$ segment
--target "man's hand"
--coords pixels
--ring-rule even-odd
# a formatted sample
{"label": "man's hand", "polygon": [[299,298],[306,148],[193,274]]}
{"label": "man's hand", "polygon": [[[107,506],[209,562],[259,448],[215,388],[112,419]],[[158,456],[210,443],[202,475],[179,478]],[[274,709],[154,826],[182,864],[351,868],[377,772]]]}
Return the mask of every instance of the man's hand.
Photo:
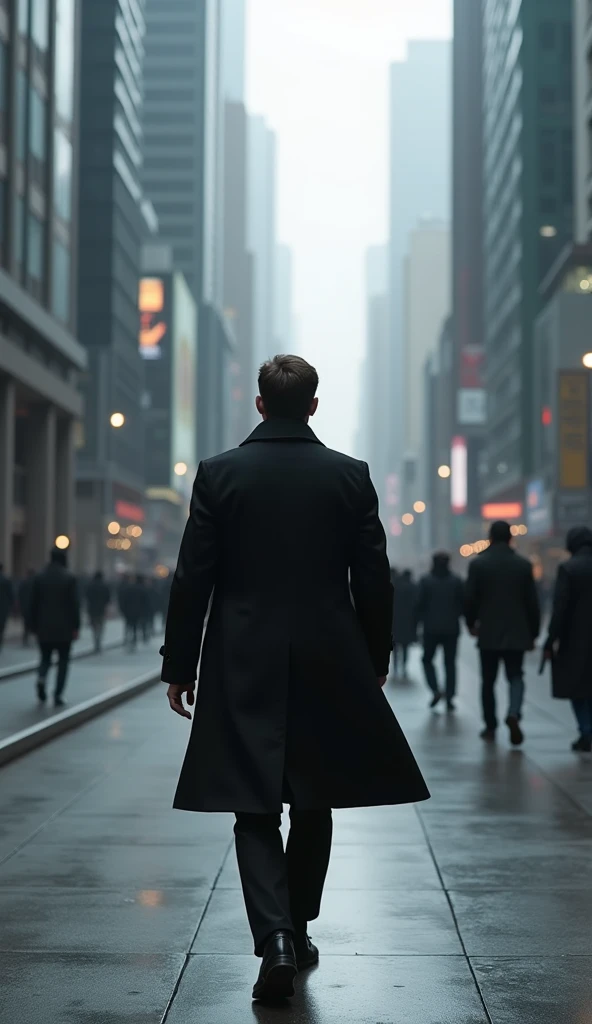
{"label": "man's hand", "polygon": [[378,682],[379,684],[383,689],[386,684],[387,680],[387,676],[383,676],[379,676],[378,678]]}
{"label": "man's hand", "polygon": [[183,701],[183,695],[187,694],[187,705],[193,706],[195,698],[194,694],[195,688],[195,683],[185,685],[175,684],[169,685],[167,692],[170,708],[176,713],[182,717],[191,720],[192,716],[189,711],[185,708]]}

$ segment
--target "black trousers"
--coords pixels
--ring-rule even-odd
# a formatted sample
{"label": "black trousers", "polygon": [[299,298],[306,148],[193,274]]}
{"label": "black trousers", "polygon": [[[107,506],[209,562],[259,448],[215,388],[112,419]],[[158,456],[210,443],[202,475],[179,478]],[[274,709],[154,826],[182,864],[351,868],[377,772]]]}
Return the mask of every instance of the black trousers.
{"label": "black trousers", "polygon": [[58,653],[58,665],[56,681],[55,698],[60,697],[63,693],[66,683],[69,665],[71,644],[70,642],[56,642],[52,643],[40,642],[41,659],[38,674],[38,679],[39,683],[45,684],[48,673],[51,665],[51,661],[54,650]]}
{"label": "black trousers", "polygon": [[323,889],[330,858],[332,835],[332,810],[300,810],[290,807],[291,828],[285,851],[280,830],[281,814],[236,814],[235,830],[236,851],[244,898],[257,956],[262,956],[266,941],[273,932],[280,930],[299,932],[305,931],[308,923],[319,916]]}
{"label": "black trousers", "polygon": [[522,711],[525,690],[523,669],[524,651],[495,651],[482,649],[480,653],[482,677],[482,700],[484,721],[489,730],[494,731],[497,727],[495,687],[500,661],[503,661],[506,675],[509,686],[509,701],[508,714],[520,719]]}
{"label": "black trousers", "polygon": [[423,663],[427,684],[434,694],[438,694],[439,690],[435,668],[433,662],[438,647],[442,645],[444,657],[446,682],[446,700],[452,700],[456,693],[456,660],[458,637],[454,635],[440,635],[424,633],[424,640]]}

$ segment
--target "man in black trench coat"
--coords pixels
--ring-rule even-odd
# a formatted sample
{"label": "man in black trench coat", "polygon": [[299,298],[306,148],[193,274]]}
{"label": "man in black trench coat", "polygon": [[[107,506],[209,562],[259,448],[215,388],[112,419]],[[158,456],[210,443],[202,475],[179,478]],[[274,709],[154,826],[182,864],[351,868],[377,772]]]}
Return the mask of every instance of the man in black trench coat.
{"label": "man in black trench coat", "polygon": [[[391,647],[392,593],[384,532],[378,517],[378,503],[366,464],[325,448],[307,424],[318,406],[316,370],[297,356],[279,356],[262,366],[257,407],[263,421],[239,448],[200,464],[194,486],[189,517],[170,594],[162,672],[172,710],[191,718],[183,702],[193,705],[198,662],[200,667],[195,716],[174,804],[185,811],[234,811],[237,855],[247,911],[261,968],[253,998],[292,996],[295,972],[316,963],[319,954],[307,935],[307,923],[317,918],[330,855],[332,828],[331,808],[409,803],[429,798],[427,787],[382,689],[388,673]],[[279,828],[283,802],[291,805],[291,832],[285,853]],[[212,601],[202,650],[202,635],[211,597]]]}

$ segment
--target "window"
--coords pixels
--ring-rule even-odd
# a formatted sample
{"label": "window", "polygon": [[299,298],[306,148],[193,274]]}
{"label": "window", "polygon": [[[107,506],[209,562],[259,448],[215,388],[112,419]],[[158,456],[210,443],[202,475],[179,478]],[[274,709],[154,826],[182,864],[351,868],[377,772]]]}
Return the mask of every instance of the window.
{"label": "window", "polygon": [[17,154],[17,159],[24,164],[26,157],[27,109],[27,105],[28,85],[25,73],[19,69],[17,76],[17,121],[16,132],[17,138],[16,142]]}
{"label": "window", "polygon": [[4,142],[6,138],[7,95],[7,48],[4,42],[0,39],[0,141]]}
{"label": "window", "polygon": [[48,0],[32,0],[32,13],[31,36],[37,50],[45,54],[48,48],[49,36],[49,4]]}
{"label": "window", "polygon": [[34,214],[28,214],[27,261],[27,288],[37,299],[41,299],[43,290],[44,274],[44,224]]}
{"label": "window", "polygon": [[193,158],[187,157],[179,158],[168,155],[167,157],[154,157],[146,156],[144,162],[144,170],[171,170],[175,169],[182,170],[192,170],[195,164]]}
{"label": "window", "polygon": [[55,93],[56,109],[57,115],[67,122],[72,122],[73,110],[74,62],[75,58],[74,47],[74,33],[75,19],[74,0],[57,0],[56,15]]}
{"label": "window", "polygon": [[54,203],[56,212],[64,221],[69,221],[71,216],[72,192],[72,145],[62,130],[56,130],[54,137]]}
{"label": "window", "polygon": [[180,125],[189,123],[189,119],[187,111],[171,110],[164,110],[162,111],[149,111],[144,114],[144,123],[146,126],[151,125],[161,125],[176,124]]}
{"label": "window", "polygon": [[31,87],[30,95],[29,131],[30,175],[32,180],[43,189],[45,188],[46,140],[46,103],[35,89]]}
{"label": "window", "polygon": [[18,26],[19,34],[26,37],[28,35],[29,25],[29,0],[17,0],[18,4]]}
{"label": "window", "polygon": [[53,314],[64,323],[68,323],[70,319],[70,251],[59,241],[54,239],[53,246],[52,290],[51,305]]}
{"label": "window", "polygon": [[14,255],[17,266],[18,279],[22,281],[22,274],[24,259],[24,229],[25,225],[24,208],[24,199],[19,196],[16,200],[14,210]]}

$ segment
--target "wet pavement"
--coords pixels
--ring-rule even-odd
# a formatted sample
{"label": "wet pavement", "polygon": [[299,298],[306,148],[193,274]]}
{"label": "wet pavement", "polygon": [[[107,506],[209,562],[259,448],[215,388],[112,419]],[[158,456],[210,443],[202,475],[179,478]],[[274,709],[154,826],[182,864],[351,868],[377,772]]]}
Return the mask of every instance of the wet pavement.
{"label": "wet pavement", "polygon": [[592,764],[568,750],[575,733],[568,708],[548,699],[549,682],[536,676],[536,657],[531,662],[524,751],[511,750],[503,729],[495,747],[480,742],[475,653],[467,640],[462,649],[460,708],[455,716],[429,712],[416,651],[410,670],[415,682],[390,685],[388,691],[426,774],[434,799],[418,807],[336,811],[334,850],[321,919],[311,929],[322,954],[320,967],[299,980],[296,999],[282,1008],[251,1005],[250,992],[256,971],[231,842],[233,821],[226,815],[192,815],[170,810],[188,725],[169,712],[161,688],[151,691],[0,770],[0,1017],[14,1024],[233,1024],[244,1021],[340,1024],[581,1024],[592,1019]]}
{"label": "wet pavement", "polygon": [[[140,643],[134,653],[127,652],[120,646],[105,649],[101,655],[91,655],[71,660],[68,679],[64,697],[68,708],[74,708],[91,698],[96,697],[146,674],[154,669],[157,674],[160,670],[158,651],[163,639],[160,635],[146,644]],[[56,669],[52,666],[47,681],[47,702],[41,705],[37,700],[35,686],[37,674],[33,672],[0,680],[0,740],[6,739],[22,730],[48,721],[60,714],[63,709],[54,709],[53,702]],[[114,622],[110,631],[120,637],[122,627],[119,622]]]}

